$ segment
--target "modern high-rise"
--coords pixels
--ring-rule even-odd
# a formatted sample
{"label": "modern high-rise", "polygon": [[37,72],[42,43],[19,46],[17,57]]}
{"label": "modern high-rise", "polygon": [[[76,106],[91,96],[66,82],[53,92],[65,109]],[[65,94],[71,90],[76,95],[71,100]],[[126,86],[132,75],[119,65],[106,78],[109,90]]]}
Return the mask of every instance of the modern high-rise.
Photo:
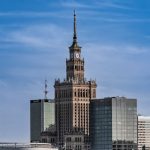
{"label": "modern high-rise", "polygon": [[124,97],[108,97],[110,98],[99,99],[95,99],[90,101],[90,136],[91,150],[137,150],[137,100],[135,99],[128,99]]}
{"label": "modern high-rise", "polygon": [[54,100],[46,99],[40,99],[38,100],[31,100],[30,103],[30,141],[33,142],[39,142],[41,138],[41,132],[48,130],[50,126],[54,126],[55,124],[55,105]]}
{"label": "modern high-rise", "polygon": [[54,89],[55,87],[55,104],[56,114],[56,118],[57,140],[59,145],[64,144],[64,135],[69,132],[74,131],[78,132],[83,131],[85,135],[89,135],[89,107],[90,99],[95,98],[96,98],[96,82],[93,80],[87,81],[84,76],[84,60],[81,56],[81,48],[78,44],[77,40],[76,25],[76,15],[74,12],[74,27],[73,40],[72,44],[69,48],[69,57],[66,61],[66,78],[62,81],[60,81],[60,79],[55,80]]}
{"label": "modern high-rise", "polygon": [[138,116],[138,150],[143,150],[141,149],[145,147],[146,150],[150,150],[150,116]]}

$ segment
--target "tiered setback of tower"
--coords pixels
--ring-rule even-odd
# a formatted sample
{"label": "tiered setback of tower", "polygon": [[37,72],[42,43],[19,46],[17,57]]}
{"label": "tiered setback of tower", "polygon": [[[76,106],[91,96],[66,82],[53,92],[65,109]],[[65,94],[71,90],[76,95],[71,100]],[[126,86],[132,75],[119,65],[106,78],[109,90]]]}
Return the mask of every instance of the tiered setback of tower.
{"label": "tiered setback of tower", "polygon": [[76,16],[74,13],[74,27],[73,42],[71,46],[69,48],[69,59],[66,59],[66,78],[62,83],[59,79],[55,81],[55,86],[54,84],[55,92],[55,99],[56,119],[57,139],[58,143],[60,144],[64,144],[64,135],[71,131],[75,131],[78,132],[83,131],[85,135],[89,135],[89,107],[90,99],[95,98],[96,98],[96,83],[94,80],[88,81],[85,80],[84,75],[84,59],[81,58],[81,48],[82,47],[78,46],[77,40],[76,25]]}

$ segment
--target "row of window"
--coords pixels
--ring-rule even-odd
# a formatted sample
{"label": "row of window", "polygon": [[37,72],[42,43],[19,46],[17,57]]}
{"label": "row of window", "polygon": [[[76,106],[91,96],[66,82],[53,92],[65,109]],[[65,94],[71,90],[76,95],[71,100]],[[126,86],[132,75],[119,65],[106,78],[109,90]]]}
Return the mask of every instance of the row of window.
{"label": "row of window", "polygon": [[68,104],[65,103],[63,104],[58,105],[60,104],[56,104],[56,108],[61,110],[62,108],[63,111],[67,109],[68,111],[69,107],[71,110],[73,105],[75,110],[78,109],[78,110],[87,109],[89,108],[89,104],[85,103],[66,103]]}
{"label": "row of window", "polygon": [[80,145],[76,145],[74,149],[72,146],[66,146],[66,150],[82,150],[82,146]]}
{"label": "row of window", "polygon": [[74,65],[76,66],[67,66],[67,70],[70,71],[70,70],[83,71],[84,70],[84,66],[78,65]]}
{"label": "row of window", "polygon": [[[65,98],[74,96],[75,97],[85,97],[86,98],[90,96],[91,94],[90,95],[91,91],[88,89],[75,89],[74,91],[70,90],[67,90],[55,91],[55,98]],[[96,89],[93,89],[92,92],[93,97],[96,97]]]}

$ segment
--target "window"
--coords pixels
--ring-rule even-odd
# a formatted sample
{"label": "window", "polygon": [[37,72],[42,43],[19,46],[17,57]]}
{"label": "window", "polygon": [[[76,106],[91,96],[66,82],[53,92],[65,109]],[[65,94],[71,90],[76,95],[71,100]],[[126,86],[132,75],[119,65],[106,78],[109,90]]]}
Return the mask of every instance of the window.
{"label": "window", "polygon": [[66,140],[67,142],[71,142],[71,137],[67,137]]}

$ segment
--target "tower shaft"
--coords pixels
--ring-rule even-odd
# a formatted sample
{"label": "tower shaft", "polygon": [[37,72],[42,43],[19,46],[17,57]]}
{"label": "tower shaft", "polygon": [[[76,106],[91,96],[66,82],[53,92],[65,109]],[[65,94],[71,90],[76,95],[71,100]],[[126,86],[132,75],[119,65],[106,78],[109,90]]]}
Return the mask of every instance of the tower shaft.
{"label": "tower shaft", "polygon": [[81,47],[77,44],[76,23],[76,15],[74,12],[74,29],[73,40],[72,44],[69,48],[69,59],[66,60],[66,79],[62,82],[58,79],[59,80],[55,80],[54,89],[55,87],[55,99],[56,119],[57,139],[59,145],[64,143],[64,135],[70,131],[74,131],[78,132],[83,131],[85,135],[89,135],[89,105],[90,99],[95,98],[96,98],[96,83],[94,80],[86,81],[84,77],[84,61],[81,57]]}

